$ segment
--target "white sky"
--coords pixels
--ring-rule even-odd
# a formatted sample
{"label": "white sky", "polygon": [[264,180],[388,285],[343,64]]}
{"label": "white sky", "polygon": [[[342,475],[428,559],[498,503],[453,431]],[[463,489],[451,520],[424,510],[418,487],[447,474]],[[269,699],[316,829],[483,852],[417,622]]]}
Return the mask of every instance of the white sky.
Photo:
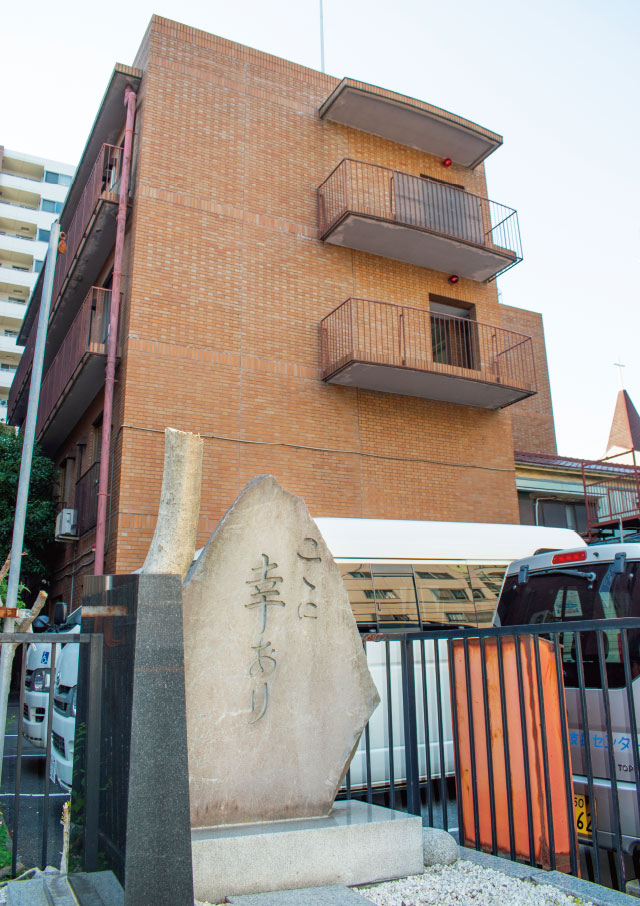
{"label": "white sky", "polygon": [[[489,197],[518,210],[525,260],[498,280],[504,303],[543,312],[559,453],[587,458],[603,456],[620,381],[614,362],[622,362],[625,387],[640,410],[638,278],[640,227],[639,167],[640,3],[636,0],[467,0],[394,0],[383,5],[369,0],[324,0],[326,71],[336,76],[351,76],[439,105],[504,135],[504,145],[487,160]],[[6,5],[2,13],[3,49],[0,59],[0,141],[5,147],[77,163],[115,61],[130,64],[153,12],[312,67],[320,68],[319,0],[247,0],[243,2],[115,0],[100,5],[70,0],[62,4],[34,0]]]}

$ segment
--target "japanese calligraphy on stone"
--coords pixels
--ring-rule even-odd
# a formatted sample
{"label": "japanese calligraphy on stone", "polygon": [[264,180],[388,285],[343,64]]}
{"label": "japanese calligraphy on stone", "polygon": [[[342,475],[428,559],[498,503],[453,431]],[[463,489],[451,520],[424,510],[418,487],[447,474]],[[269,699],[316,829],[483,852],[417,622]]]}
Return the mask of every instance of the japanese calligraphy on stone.
{"label": "japanese calligraphy on stone", "polygon": [[254,577],[246,582],[253,589],[250,602],[243,605],[249,609],[256,609],[258,617],[259,630],[255,643],[250,646],[255,656],[249,668],[249,677],[252,682],[251,697],[251,717],[249,723],[254,724],[261,720],[267,712],[269,701],[269,679],[276,671],[277,663],[271,641],[265,641],[268,617],[268,608],[273,607],[285,607],[285,602],[281,600],[279,587],[283,581],[283,577],[271,574],[279,567],[277,563],[270,561],[269,555],[263,553],[261,565],[252,569]]}

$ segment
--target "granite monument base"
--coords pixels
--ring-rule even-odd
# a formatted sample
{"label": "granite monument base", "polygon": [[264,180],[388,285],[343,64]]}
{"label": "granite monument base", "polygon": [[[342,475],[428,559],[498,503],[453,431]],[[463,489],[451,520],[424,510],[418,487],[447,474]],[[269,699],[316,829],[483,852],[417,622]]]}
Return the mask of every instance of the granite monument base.
{"label": "granite monument base", "polygon": [[328,817],[199,828],[192,829],[192,846],[194,893],[196,898],[216,902],[227,896],[337,884],[354,885],[408,876],[423,872],[423,850],[422,823],[420,817],[356,801],[336,802]]}

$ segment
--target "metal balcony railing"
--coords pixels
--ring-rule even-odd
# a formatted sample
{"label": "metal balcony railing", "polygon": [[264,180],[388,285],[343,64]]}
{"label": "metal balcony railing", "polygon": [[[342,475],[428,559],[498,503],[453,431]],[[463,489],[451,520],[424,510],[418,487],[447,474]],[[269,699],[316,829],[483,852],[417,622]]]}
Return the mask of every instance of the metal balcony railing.
{"label": "metal balcony railing", "polygon": [[328,380],[352,363],[385,366],[472,380],[520,390],[525,396],[537,392],[532,342],[530,337],[467,318],[461,318],[367,299],[349,298],[321,321],[321,358],[323,379]]}
{"label": "metal balcony railing", "polygon": [[589,464],[582,463],[582,472],[587,518],[588,540],[595,539],[602,528],[630,527],[640,525],[640,469],[636,463],[623,468],[626,474],[618,474],[594,481],[586,477]]}
{"label": "metal balcony railing", "polygon": [[349,213],[410,227],[502,254],[511,259],[505,261],[503,270],[522,260],[522,254],[517,212],[513,209],[445,183],[424,177],[417,177],[381,166],[345,158],[318,189],[320,231],[324,239]]}
{"label": "metal balcony railing", "polygon": [[97,506],[100,463],[98,460],[84,473],[76,483],[75,498],[76,515],[78,535],[80,536],[95,527],[97,519]]}
{"label": "metal balcony railing", "polygon": [[106,342],[111,296],[111,290],[93,287],[84,301],[57,353],[44,377],[41,390],[36,431],[38,437],[66,389],[76,374],[85,356],[92,354],[106,355]]}
{"label": "metal balcony railing", "polygon": [[104,143],[95,162],[75,211],[67,232],[67,249],[64,255],[58,256],[53,286],[52,309],[54,309],[66,277],[75,261],[98,201],[103,198],[117,203],[119,196],[122,159],[122,148]]}

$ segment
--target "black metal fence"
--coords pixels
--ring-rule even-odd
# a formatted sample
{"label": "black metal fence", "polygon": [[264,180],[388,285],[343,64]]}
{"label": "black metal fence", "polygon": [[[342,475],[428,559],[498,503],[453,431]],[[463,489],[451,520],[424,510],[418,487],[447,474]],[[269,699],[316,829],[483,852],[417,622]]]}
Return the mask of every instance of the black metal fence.
{"label": "black metal fence", "polygon": [[[640,699],[640,620],[630,618],[592,621],[570,620],[513,627],[374,633],[364,637],[369,664],[383,700],[365,730],[340,795],[374,801],[422,815],[424,823],[458,833],[461,844],[521,861],[584,876],[623,889],[627,880],[640,876],[640,809],[638,735]],[[23,648],[17,692],[11,703],[16,718],[7,727],[1,806],[11,838],[11,867],[14,874],[27,849],[30,864],[50,864],[61,847],[60,812],[65,796],[49,782],[51,760],[56,757],[55,714],[64,712],[63,701],[71,701],[71,689],[55,688],[60,645],[82,645],[79,715],[81,734],[76,726],[73,781],[76,812],[71,818],[82,832],[82,866],[87,870],[98,868],[100,801],[113,797],[113,789],[100,789],[101,714],[105,713],[102,633],[72,634],[0,634],[0,644]],[[45,702],[34,715],[25,691],[35,688],[35,671],[28,670],[26,654],[31,643],[50,643],[49,680],[38,678]],[[39,747],[28,741],[29,722],[44,725]],[[120,651],[112,631],[109,650]],[[34,792],[34,775],[41,781],[41,790]],[[113,756],[120,758],[123,750],[116,745]]]}
{"label": "black metal fence", "polygon": [[[103,639],[101,634],[73,633],[0,633],[0,647],[15,645],[18,670],[14,680],[18,688],[10,695],[5,740],[0,802],[7,831],[4,847],[11,850],[11,873],[14,877],[21,861],[25,868],[59,863],[62,846],[61,816],[63,803],[72,797],[66,788],[55,782],[56,772],[52,769],[57,757],[73,765],[73,775],[82,777],[83,797],[75,801],[71,810],[71,823],[83,827],[82,867],[88,871],[98,870],[98,829],[100,706],[102,686]],[[88,666],[85,693],[88,706],[80,735],[75,724],[75,687],[61,685],[58,670],[63,645],[83,646]],[[27,665],[28,648],[34,644],[51,646],[35,670]],[[55,721],[72,719],[69,739],[55,729]],[[80,748],[72,742],[80,736],[83,742]]]}
{"label": "black metal fence", "polygon": [[375,633],[363,636],[369,662],[382,702],[364,732],[340,796],[364,799],[422,815],[425,824],[457,832],[463,845],[543,867],[565,871],[622,889],[630,878],[640,876],[640,804],[637,719],[640,704],[640,619],[571,621],[494,628]]}

